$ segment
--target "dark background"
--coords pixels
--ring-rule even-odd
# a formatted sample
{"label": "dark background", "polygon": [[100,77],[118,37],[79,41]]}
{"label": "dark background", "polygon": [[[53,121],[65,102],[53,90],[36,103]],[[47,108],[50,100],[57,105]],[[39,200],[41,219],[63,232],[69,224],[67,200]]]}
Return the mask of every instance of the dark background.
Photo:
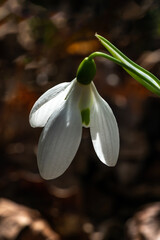
{"label": "dark background", "polygon": [[31,1],[23,0],[0,0],[0,148],[0,240],[33,240],[54,239],[67,240],[121,240],[125,239],[134,240],[158,240],[160,236],[160,99],[151,93],[129,76],[123,69],[106,59],[96,58],[97,72],[94,82],[99,92],[112,108],[118,122],[120,132],[121,144],[119,159],[116,167],[110,168],[102,164],[97,157],[93,149],[88,128],[84,130],[80,147],[72,164],[62,176],[54,180],[46,181],[41,178],[37,169],[36,156],[38,139],[42,129],[31,129],[28,120],[28,116],[33,104],[37,98],[49,88],[61,82],[70,81],[75,77],[77,69],[81,61],[93,51],[106,51],[94,36],[96,32],[108,39],[130,58],[160,78],[160,2],[156,0],[122,0],[87,0],[76,1],[56,0],[35,0]]}

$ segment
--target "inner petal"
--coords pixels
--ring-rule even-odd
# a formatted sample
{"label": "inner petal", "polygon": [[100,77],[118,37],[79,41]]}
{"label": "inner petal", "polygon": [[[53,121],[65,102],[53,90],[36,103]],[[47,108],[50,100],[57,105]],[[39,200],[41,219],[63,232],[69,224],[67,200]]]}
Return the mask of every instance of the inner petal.
{"label": "inner petal", "polygon": [[89,126],[90,120],[90,109],[88,108],[81,111],[81,113],[82,123],[84,127],[87,126]]}
{"label": "inner petal", "polygon": [[86,85],[82,85],[78,83],[81,86],[79,86],[81,89],[80,99],[79,102],[79,106],[81,114],[82,122],[83,127],[89,127],[90,125],[90,113],[93,102],[92,92],[91,85],[91,84]]}

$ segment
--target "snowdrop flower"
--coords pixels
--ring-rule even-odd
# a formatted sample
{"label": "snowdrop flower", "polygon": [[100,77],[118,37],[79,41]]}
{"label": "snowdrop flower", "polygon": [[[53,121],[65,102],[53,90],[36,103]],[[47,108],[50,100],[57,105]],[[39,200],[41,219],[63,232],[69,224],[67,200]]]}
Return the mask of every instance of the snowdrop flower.
{"label": "snowdrop flower", "polygon": [[41,175],[44,179],[52,179],[57,177],[64,173],[71,163],[77,151],[80,144],[82,133],[82,127],[89,127],[93,146],[98,157],[103,163],[109,166],[114,166],[117,161],[119,150],[119,134],[116,120],[111,109],[105,100],[98,93],[92,80],[95,74],[95,62],[86,58],[80,66],[76,77],[73,81],[61,83],[48,90],[35,103],[30,113],[30,123],[32,127],[44,127],[39,140],[37,157],[39,170]]}

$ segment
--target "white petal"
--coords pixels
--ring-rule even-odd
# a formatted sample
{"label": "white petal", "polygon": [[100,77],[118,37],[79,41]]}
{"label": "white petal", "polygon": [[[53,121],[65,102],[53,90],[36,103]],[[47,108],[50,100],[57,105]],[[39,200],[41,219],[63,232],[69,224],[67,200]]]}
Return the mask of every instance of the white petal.
{"label": "white petal", "polygon": [[115,166],[118,157],[119,151],[119,133],[117,123],[113,113],[110,107],[98,93],[94,85],[92,84],[93,93],[94,97],[93,107],[91,110],[91,117],[90,128],[92,140],[93,145],[97,155],[101,161],[105,164],[109,166]]}
{"label": "white petal", "polygon": [[31,110],[29,118],[30,124],[33,127],[43,127],[46,123],[48,119],[54,111],[58,110],[64,102],[65,97],[68,92],[68,89],[71,84],[71,82],[66,82],[57,85],[45,92],[35,103]]}
{"label": "white petal", "polygon": [[72,161],[76,153],[80,143],[82,131],[82,127],[81,118],[80,112],[76,104],[68,99],[68,100],[59,114],[50,117],[45,127],[44,128],[39,141],[38,152],[38,164],[41,176],[45,179],[51,179],[56,178],[62,174],[68,167]]}

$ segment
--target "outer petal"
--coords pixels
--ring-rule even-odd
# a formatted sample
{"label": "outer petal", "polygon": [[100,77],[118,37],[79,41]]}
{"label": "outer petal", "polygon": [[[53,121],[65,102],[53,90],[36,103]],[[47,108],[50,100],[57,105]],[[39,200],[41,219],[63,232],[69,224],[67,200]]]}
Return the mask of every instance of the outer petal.
{"label": "outer petal", "polygon": [[59,114],[51,116],[48,121],[44,128],[39,141],[38,152],[38,164],[41,176],[45,179],[52,179],[57,177],[61,175],[68,167],[72,161],[76,153],[80,143],[82,131],[82,127],[81,118],[80,112],[76,104],[68,98],[68,100]]}
{"label": "outer petal", "polygon": [[59,111],[58,110],[64,102],[65,97],[67,94],[69,90],[68,90],[71,84],[71,82],[66,82],[57,85],[45,92],[35,103],[31,110],[29,118],[30,124],[33,127],[43,127],[46,123],[48,119],[54,111],[54,112]]}
{"label": "outer petal", "polygon": [[97,155],[101,161],[105,164],[109,166],[113,166],[116,164],[119,152],[119,133],[117,123],[113,113],[110,107],[98,93],[95,87],[92,82],[92,86],[94,98],[93,107],[91,111],[91,117],[90,128],[92,140],[93,145]]}

